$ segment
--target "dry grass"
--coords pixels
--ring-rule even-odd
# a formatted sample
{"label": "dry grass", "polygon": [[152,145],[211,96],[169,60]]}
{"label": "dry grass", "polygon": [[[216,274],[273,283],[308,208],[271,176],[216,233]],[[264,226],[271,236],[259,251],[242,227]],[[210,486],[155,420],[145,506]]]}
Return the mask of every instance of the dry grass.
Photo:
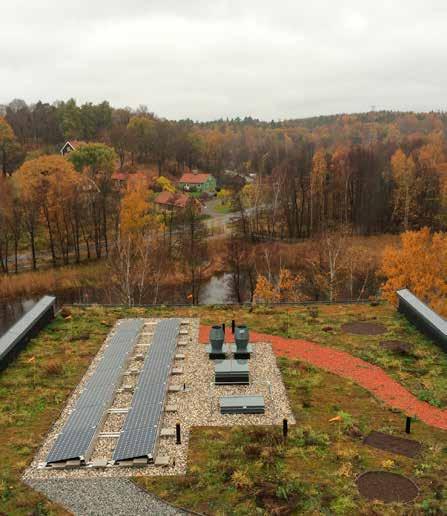
{"label": "dry grass", "polygon": [[44,366],[44,371],[47,375],[52,376],[57,376],[61,374],[63,370],[63,364],[61,360],[55,359],[50,359]]}
{"label": "dry grass", "polygon": [[31,296],[45,292],[52,292],[84,286],[91,283],[99,287],[101,285],[105,269],[103,262],[93,264],[62,267],[55,269],[22,273],[15,275],[6,275],[0,276],[0,299]]}

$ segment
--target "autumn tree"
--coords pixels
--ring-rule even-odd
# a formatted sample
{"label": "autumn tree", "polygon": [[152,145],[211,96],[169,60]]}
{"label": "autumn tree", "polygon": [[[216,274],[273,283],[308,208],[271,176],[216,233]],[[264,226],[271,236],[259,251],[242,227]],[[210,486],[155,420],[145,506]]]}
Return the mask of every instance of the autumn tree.
{"label": "autumn tree", "polygon": [[447,316],[447,235],[443,233],[431,233],[428,227],[417,231],[408,231],[400,235],[400,247],[389,246],[384,249],[380,273],[385,279],[382,289],[382,296],[394,304],[397,300],[396,291],[403,288],[407,288],[424,301],[430,304],[432,308]]}
{"label": "autumn tree", "polygon": [[162,273],[163,256],[160,241],[161,221],[150,200],[152,192],[148,189],[148,181],[144,175],[137,175],[128,185],[120,206],[120,230],[109,260],[110,276],[111,280],[110,287],[113,292],[121,301],[129,306],[140,304],[147,298],[148,294],[152,291],[153,303],[157,301],[158,290]]}
{"label": "autumn tree", "polygon": [[112,173],[114,172],[117,155],[113,149],[103,144],[94,143],[81,146],[69,155],[69,159],[73,164],[76,170],[82,174],[84,180],[88,185],[84,192],[91,222],[89,226],[83,225],[82,229],[87,247],[89,247],[89,243],[93,238],[97,257],[100,258],[103,242],[108,255],[108,246],[109,218],[114,216],[117,223],[117,206],[118,197],[112,185]]}
{"label": "autumn tree", "polygon": [[300,274],[294,275],[289,269],[281,267],[275,279],[272,275],[270,279],[265,275],[262,274],[258,275],[254,297],[255,302],[273,303],[282,302],[296,302],[303,301],[305,298],[301,290],[303,278]]}
{"label": "autumn tree", "polygon": [[414,161],[411,156],[406,156],[402,150],[399,148],[391,158],[391,165],[393,180],[395,184],[394,197],[394,216],[398,217],[402,220],[403,228],[406,231],[409,227],[411,216],[411,212],[414,207],[414,203],[417,193],[416,169]]}
{"label": "autumn tree", "polygon": [[328,174],[328,170],[326,154],[323,149],[318,149],[313,157],[310,181],[310,219],[309,223],[310,227],[310,233],[313,233],[314,228],[320,229],[324,219],[325,213],[325,187]]}
{"label": "autumn tree", "polygon": [[10,174],[17,168],[20,166],[24,159],[24,153],[20,145],[17,141],[14,133],[11,127],[5,119],[0,116],[0,166],[3,176]]}
{"label": "autumn tree", "polygon": [[193,304],[198,304],[201,286],[202,286],[204,269],[208,258],[207,233],[207,229],[203,221],[200,216],[200,205],[196,199],[191,197],[183,213],[179,230],[178,254],[178,258],[182,266],[186,273],[190,290],[189,296]]}
{"label": "autumn tree", "polygon": [[252,301],[256,285],[256,277],[254,259],[254,253],[246,239],[240,237],[233,233],[227,241],[226,245],[228,270],[231,276],[230,281],[230,286],[234,297],[238,303],[244,302],[244,292],[248,291],[250,294],[250,301]]}

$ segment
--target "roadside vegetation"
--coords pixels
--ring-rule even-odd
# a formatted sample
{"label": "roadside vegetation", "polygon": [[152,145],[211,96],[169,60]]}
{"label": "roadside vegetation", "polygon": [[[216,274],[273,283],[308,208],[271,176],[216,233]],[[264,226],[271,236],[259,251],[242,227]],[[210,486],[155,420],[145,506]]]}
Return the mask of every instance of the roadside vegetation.
{"label": "roadside vegetation", "polygon": [[[432,509],[432,513],[445,510],[443,493],[447,447],[446,434],[416,421],[411,436],[427,445],[423,456],[415,462],[364,447],[350,429],[355,426],[364,434],[373,429],[401,434],[404,426],[404,416],[382,406],[366,391],[348,381],[299,363],[280,359],[281,368],[296,417],[298,426],[291,428],[288,444],[284,447],[280,438],[280,429],[195,429],[191,443],[191,469],[185,479],[147,479],[146,486],[172,502],[221,515],[230,506],[236,506],[239,514],[249,514],[253,508],[287,507],[294,503],[304,510],[320,507],[335,512],[364,510],[368,505],[356,496],[353,481],[357,472],[370,467],[378,467],[406,473],[414,478],[423,491],[414,512]],[[227,322],[234,318],[256,331],[313,340],[322,344],[341,348],[378,365],[416,394],[424,388],[426,393],[419,397],[440,405],[444,403],[446,360],[438,348],[420,335],[388,305],[373,306],[355,305],[268,307],[264,306],[215,308],[211,307],[169,308],[109,308],[97,306],[67,309],[32,341],[13,363],[0,374],[0,512],[17,515],[40,514],[66,514],[20,482],[20,477],[82,376],[116,319],[129,316],[200,316],[203,324]],[[382,336],[370,337],[344,334],[340,330],[341,324],[360,320],[383,323],[390,331]],[[414,345],[414,357],[396,354],[377,346],[380,339],[398,338]],[[330,418],[339,416],[340,420],[329,422]]]}

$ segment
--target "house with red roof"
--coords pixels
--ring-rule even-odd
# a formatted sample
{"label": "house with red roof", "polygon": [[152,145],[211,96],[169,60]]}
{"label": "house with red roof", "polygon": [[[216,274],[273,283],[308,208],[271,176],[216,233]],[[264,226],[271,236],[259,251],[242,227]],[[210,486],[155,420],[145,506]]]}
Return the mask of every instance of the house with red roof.
{"label": "house with red roof", "polygon": [[166,191],[162,191],[155,199],[154,202],[160,209],[165,210],[180,210],[185,209],[190,198],[186,195],[180,192],[176,192],[174,193]]}
{"label": "house with red roof", "polygon": [[184,173],[180,179],[179,184],[180,188],[187,191],[210,192],[214,191],[216,188],[216,181],[214,177],[210,174],[206,173],[200,173],[196,171],[191,171],[193,172]]}

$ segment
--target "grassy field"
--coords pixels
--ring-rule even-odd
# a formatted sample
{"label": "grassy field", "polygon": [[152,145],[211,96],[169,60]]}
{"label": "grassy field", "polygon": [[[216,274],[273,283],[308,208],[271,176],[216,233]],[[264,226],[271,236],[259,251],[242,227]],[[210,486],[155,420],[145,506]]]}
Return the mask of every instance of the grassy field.
{"label": "grassy field", "polygon": [[[230,322],[233,317],[259,331],[310,339],[329,346],[339,347],[379,365],[412,391],[436,404],[444,405],[447,360],[437,347],[420,335],[389,306],[356,305],[352,306],[325,306],[318,309],[302,307],[278,308],[256,307],[251,311],[245,308],[125,309],[96,307],[71,309],[69,318],[57,317],[0,376],[0,514],[65,514],[62,510],[22,484],[20,478],[56,418],[116,319],[128,316],[200,316],[203,323]],[[353,423],[364,433],[370,429],[403,430],[403,416],[383,408],[365,391],[345,380],[293,363],[282,361],[281,365],[298,422],[297,428],[292,429],[288,445],[284,447],[269,430],[259,435],[239,430],[195,430],[190,457],[199,457],[185,479],[159,480],[149,487],[171,500],[194,507],[203,502],[216,513],[233,500],[240,505],[240,514],[249,513],[252,507],[267,507],[281,500],[290,506],[292,497],[300,507],[311,507],[313,497],[323,507],[343,513],[339,507],[354,505],[360,510],[366,506],[352,495],[352,482],[356,471],[394,459],[393,466],[386,462],[384,466],[411,473],[424,490],[421,500],[427,507],[443,503],[446,434],[418,423],[414,427],[414,437],[428,444],[424,457],[413,464],[409,459],[391,458],[365,448],[345,432],[344,426]],[[388,327],[390,333],[379,337],[347,336],[338,329],[343,322],[374,318]],[[415,344],[411,356],[395,355],[376,346],[381,339],[398,338]],[[238,473],[229,475],[213,502],[210,492],[215,481],[226,469],[219,467],[220,453],[229,455],[223,462],[236,464]],[[276,475],[279,480],[295,468],[297,472],[291,485],[280,486],[278,501],[271,485]],[[275,500],[258,500],[259,482],[266,482],[265,488]],[[342,411],[344,424],[328,424],[328,419]],[[262,448],[246,452],[244,446],[258,442]],[[338,473],[342,466],[350,471],[349,476]],[[435,492],[427,487],[435,479]],[[356,454],[343,457],[352,448]],[[316,459],[316,467],[305,461]],[[202,502],[196,496],[199,486]],[[242,487],[246,481],[248,497]],[[320,484],[314,484],[313,478],[320,479]],[[297,461],[307,466],[298,468]],[[266,457],[271,452],[274,461]],[[329,493],[326,501],[325,484]],[[361,459],[356,458],[361,449]],[[213,446],[209,446],[211,434]]]}

